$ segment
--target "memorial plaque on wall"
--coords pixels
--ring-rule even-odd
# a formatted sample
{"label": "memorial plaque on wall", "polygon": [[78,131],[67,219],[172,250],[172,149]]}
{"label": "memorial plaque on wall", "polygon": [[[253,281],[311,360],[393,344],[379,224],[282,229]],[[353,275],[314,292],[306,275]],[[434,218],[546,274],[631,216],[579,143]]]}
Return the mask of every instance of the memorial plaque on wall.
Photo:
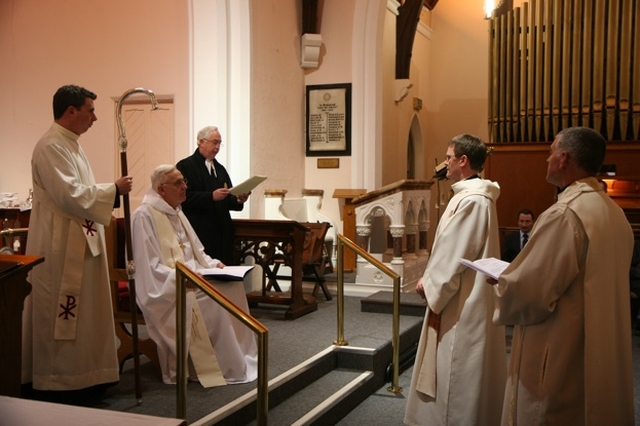
{"label": "memorial plaque on wall", "polygon": [[306,92],[306,156],[351,156],[351,83],[344,84],[320,85],[308,85]]}

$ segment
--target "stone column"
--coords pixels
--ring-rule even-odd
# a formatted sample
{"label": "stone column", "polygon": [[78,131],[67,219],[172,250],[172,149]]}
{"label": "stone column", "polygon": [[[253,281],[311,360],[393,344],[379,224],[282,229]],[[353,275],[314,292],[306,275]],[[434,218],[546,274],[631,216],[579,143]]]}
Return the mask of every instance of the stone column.
{"label": "stone column", "polygon": [[416,241],[418,228],[418,224],[413,224],[409,225],[406,225],[406,254],[407,258],[412,259],[417,258],[416,251]]}
{"label": "stone column", "polygon": [[[367,252],[369,252],[369,239],[371,231],[370,225],[356,225],[356,244],[360,247]],[[362,261],[359,256],[357,259],[358,262]]]}
{"label": "stone column", "polygon": [[393,240],[393,258],[390,264],[404,264],[404,261],[402,257],[402,241],[405,231],[405,225],[391,225],[390,230]]}
{"label": "stone column", "polygon": [[429,221],[419,222],[419,244],[418,251],[420,255],[428,254],[428,250],[427,246],[428,242],[428,237]]}

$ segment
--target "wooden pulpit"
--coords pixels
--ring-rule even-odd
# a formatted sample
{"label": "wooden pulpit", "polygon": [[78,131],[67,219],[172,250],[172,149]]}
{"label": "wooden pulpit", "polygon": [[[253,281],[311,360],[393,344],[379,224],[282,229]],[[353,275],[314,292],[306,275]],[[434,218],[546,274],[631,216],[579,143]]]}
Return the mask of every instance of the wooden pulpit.
{"label": "wooden pulpit", "polygon": [[[366,193],[366,189],[335,189],[334,191],[333,198],[337,198],[342,206],[342,210],[341,215],[343,223],[343,235],[355,243],[356,241],[356,218],[355,211],[356,205],[352,203],[353,199]],[[356,269],[356,262],[357,258],[355,252],[349,249],[343,251],[343,270],[346,272],[354,272]]]}
{"label": "wooden pulpit", "polygon": [[44,261],[44,257],[20,255],[0,255],[0,378],[0,395],[20,397],[21,390],[22,322],[22,314],[24,301],[31,291],[31,286],[26,280],[28,272],[35,266]]}

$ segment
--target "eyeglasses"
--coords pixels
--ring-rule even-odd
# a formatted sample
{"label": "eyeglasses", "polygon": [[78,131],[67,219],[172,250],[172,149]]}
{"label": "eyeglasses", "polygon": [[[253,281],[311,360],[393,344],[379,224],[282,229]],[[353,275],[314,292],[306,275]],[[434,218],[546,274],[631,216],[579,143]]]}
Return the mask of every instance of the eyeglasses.
{"label": "eyeglasses", "polygon": [[175,181],[168,183],[164,183],[161,185],[172,185],[178,188],[182,186],[183,185],[187,186],[188,184],[188,183],[187,179],[179,179]]}
{"label": "eyeglasses", "polygon": [[214,145],[215,146],[220,146],[220,147],[224,146],[221,140],[211,140],[205,139],[203,138],[202,140],[210,143]]}

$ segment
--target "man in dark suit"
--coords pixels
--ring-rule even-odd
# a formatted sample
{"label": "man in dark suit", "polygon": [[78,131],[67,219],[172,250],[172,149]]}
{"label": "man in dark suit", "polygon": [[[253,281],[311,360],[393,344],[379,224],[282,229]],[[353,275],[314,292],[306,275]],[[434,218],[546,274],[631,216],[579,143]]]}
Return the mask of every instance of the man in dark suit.
{"label": "man in dark suit", "polygon": [[527,241],[534,222],[534,215],[532,211],[528,209],[521,209],[518,214],[518,221],[519,231],[507,235],[504,242],[505,246],[502,255],[502,260],[509,262],[513,261]]}
{"label": "man in dark suit", "polygon": [[205,248],[205,252],[213,258],[218,259],[228,266],[236,263],[233,256],[234,231],[230,211],[241,211],[250,193],[242,194],[237,196],[230,194],[229,190],[232,186],[231,179],[224,166],[215,159],[222,145],[222,139],[218,128],[214,126],[208,126],[197,132],[198,147],[192,155],[178,162],[176,168],[182,173],[188,186],[186,201],[182,203],[182,209]]}

